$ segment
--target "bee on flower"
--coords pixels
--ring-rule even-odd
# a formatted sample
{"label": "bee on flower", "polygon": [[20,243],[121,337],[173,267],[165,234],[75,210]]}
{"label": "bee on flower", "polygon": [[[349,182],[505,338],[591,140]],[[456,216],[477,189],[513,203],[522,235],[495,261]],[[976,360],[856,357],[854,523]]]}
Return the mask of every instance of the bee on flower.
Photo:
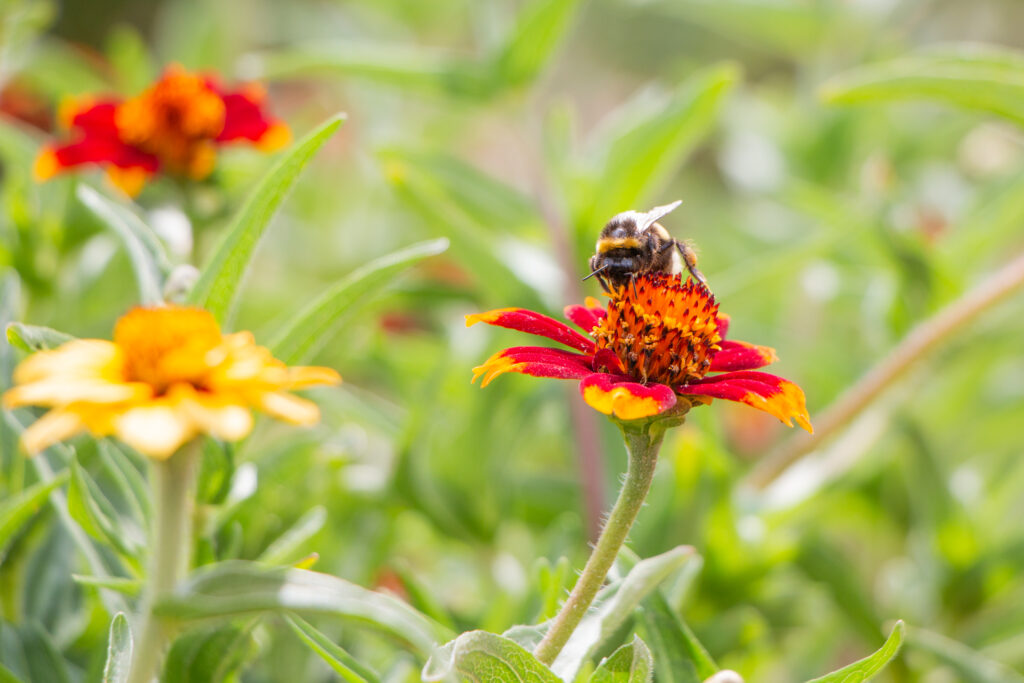
{"label": "bee on flower", "polygon": [[217,148],[224,144],[245,141],[269,152],[289,143],[291,133],[285,124],[270,117],[266,111],[265,92],[259,84],[248,84],[235,89],[224,88],[214,76],[191,73],[173,64],[165,70],[160,79],[136,97],[125,99],[114,97],[87,97],[71,99],[62,104],[58,113],[59,124],[71,134],[68,141],[45,146],[35,161],[34,174],[38,180],[44,181],[64,171],[86,165],[98,165],[104,168],[110,181],[130,196],[136,196],[153,176],[162,173],[198,180],[206,179],[215,167]]}
{"label": "bee on flower", "polygon": [[203,433],[229,442],[244,438],[253,429],[252,407],[292,424],[309,425],[320,419],[316,404],[288,393],[293,390],[341,381],[336,371],[323,367],[289,367],[273,357],[267,348],[256,345],[251,332],[223,334],[212,314],[200,308],[169,306],[133,309],[117,321],[112,341],[88,339],[70,341],[53,350],[36,352],[14,370],[14,387],[3,395],[4,408],[34,405],[51,408],[23,433],[22,444],[31,455],[85,430],[97,437],[113,436],[147,456],[157,459],[168,458],[186,443]]}
{"label": "bee on flower", "polygon": [[726,339],[729,317],[719,313],[719,305],[705,284],[659,272],[637,274],[631,285],[617,288],[605,309],[592,297],[583,305],[568,306],[564,315],[588,335],[550,317],[526,309],[506,308],[467,316],[467,326],[480,322],[545,337],[568,348],[520,346],[502,350],[474,369],[474,381],[482,376],[482,387],[506,371],[534,376],[579,380],[583,400],[596,410],[625,421],[653,418],[674,408],[680,400],[692,405],[710,403],[714,398],[736,401],[771,414],[792,427],[793,420],[807,431],[812,431],[803,391],[795,383],[758,370],[778,359],[772,348]]}

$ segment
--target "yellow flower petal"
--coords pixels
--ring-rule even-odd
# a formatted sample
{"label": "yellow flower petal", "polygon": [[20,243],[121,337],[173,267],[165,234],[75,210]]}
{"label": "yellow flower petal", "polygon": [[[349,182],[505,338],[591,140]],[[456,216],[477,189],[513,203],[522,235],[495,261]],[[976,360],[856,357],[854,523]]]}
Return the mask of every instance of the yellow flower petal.
{"label": "yellow flower petal", "polygon": [[196,431],[186,411],[179,406],[165,399],[134,407],[114,418],[114,432],[120,440],[145,455],[160,459],[165,459],[174,453],[178,448],[195,435]]}
{"label": "yellow flower petal", "polygon": [[173,399],[178,401],[181,409],[185,411],[197,430],[209,434],[226,441],[237,441],[248,435],[253,427],[253,419],[249,407],[227,397],[199,393],[186,385],[173,391]]}
{"label": "yellow flower petal", "polygon": [[47,405],[58,406],[84,402],[108,404],[144,400],[152,396],[152,391],[147,385],[139,383],[114,383],[99,379],[80,379],[73,376],[65,378],[57,377],[21,385],[11,389],[4,394],[3,401],[5,407],[10,408],[27,405]]}
{"label": "yellow flower petal", "polygon": [[320,413],[316,404],[293,395],[281,392],[261,394],[257,400],[257,406],[270,415],[289,422],[300,425],[311,425],[318,421]]}
{"label": "yellow flower petal", "polygon": [[338,372],[330,368],[314,366],[301,366],[297,367],[288,368],[288,386],[292,389],[298,389],[316,385],[330,384],[337,384],[341,382],[341,377]]}
{"label": "yellow flower petal", "polygon": [[124,356],[116,344],[103,340],[75,340],[66,343],[55,349],[38,352],[23,361],[14,372],[14,381],[18,384],[33,382],[53,376],[64,378],[71,376],[100,378],[112,381],[124,381]]}
{"label": "yellow flower petal", "polygon": [[54,444],[70,437],[86,427],[81,418],[73,412],[63,409],[56,409],[48,412],[24,431],[21,440],[26,451],[32,456]]}

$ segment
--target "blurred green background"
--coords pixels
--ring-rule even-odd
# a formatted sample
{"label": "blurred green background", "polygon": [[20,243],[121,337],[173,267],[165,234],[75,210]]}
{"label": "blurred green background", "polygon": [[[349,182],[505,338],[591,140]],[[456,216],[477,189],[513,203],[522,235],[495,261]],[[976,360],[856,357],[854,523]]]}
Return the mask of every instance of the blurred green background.
{"label": "blurred green background", "polygon": [[[581,567],[596,515],[613,494],[626,460],[616,429],[579,405],[574,384],[507,375],[483,391],[469,384],[472,368],[501,347],[531,343],[523,335],[463,325],[465,313],[517,305],[554,314],[599,286],[579,282],[598,231],[611,214],[684,199],[664,225],[697,247],[702,269],[732,323],[731,337],[776,347],[782,361],[773,370],[805,388],[812,419],[911,330],[1024,248],[1023,58],[1006,51],[976,72],[966,40],[1011,49],[1020,44],[1024,6],[1010,0],[974,2],[688,0],[374,1],[168,0],[157,2],[0,2],[0,227],[1,317],[54,327],[81,336],[108,337],[114,320],[136,301],[129,262],[118,241],[75,197],[76,183],[105,188],[97,171],[35,185],[29,170],[62,96],[94,92],[137,93],[169,62],[269,84],[271,108],[299,137],[337,110],[349,119],[307,169],[258,250],[235,326],[264,340],[298,307],[364,262],[414,242],[442,236],[452,240],[448,253],[428,260],[349,317],[316,358],[346,378],[341,389],[315,392],[325,420],[307,432],[264,424],[226,460],[206,463],[232,480],[210,490],[199,559],[256,558],[291,528],[285,561],[318,552],[317,569],[369,586],[389,587],[456,629],[501,630],[549,616],[560,589],[548,575],[560,556]],[[846,434],[761,493],[743,492],[744,476],[790,433],[771,417],[722,402],[698,410],[666,442],[652,494],[630,539],[641,557],[692,543],[704,559],[701,568],[681,576],[667,597],[720,663],[754,681],[796,681],[820,674],[877,648],[896,617],[912,627],[905,650],[879,681],[1024,681],[1024,452],[1024,302],[1017,296],[951,340],[869,408]],[[0,567],[0,662],[26,680],[94,680],[102,664],[109,618],[92,588],[69,582],[83,563],[53,510],[46,507],[8,549]],[[222,152],[216,174],[199,188],[158,181],[136,199],[178,262],[200,263],[233,210],[274,160],[241,147]],[[330,680],[328,669],[280,622],[268,619],[239,630],[237,681]],[[395,681],[418,680],[419,662],[381,639],[325,620],[319,627]],[[0,499],[35,480],[4,426]],[[83,441],[78,458],[120,507],[101,453]],[[5,347],[0,354],[5,382],[20,353]]]}

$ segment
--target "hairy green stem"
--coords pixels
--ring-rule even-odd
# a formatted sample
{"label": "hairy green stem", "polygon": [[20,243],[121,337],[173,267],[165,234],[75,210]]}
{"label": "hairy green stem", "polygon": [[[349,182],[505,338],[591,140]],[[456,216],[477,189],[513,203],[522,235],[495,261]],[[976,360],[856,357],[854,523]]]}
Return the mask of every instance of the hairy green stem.
{"label": "hairy green stem", "polygon": [[201,441],[195,440],[164,461],[152,461],[151,473],[153,489],[155,513],[151,537],[148,571],[139,616],[141,623],[133,651],[128,683],[151,683],[158,674],[164,651],[173,634],[173,629],[152,612],[160,597],[171,592],[187,573],[190,560],[196,462],[201,449]]}
{"label": "hairy green stem", "polygon": [[648,422],[638,426],[620,423],[625,438],[628,454],[628,467],[622,488],[584,569],[569,596],[534,652],[537,659],[550,667],[586,613],[603,583],[629,533],[650,488],[665,427],[656,423]]}

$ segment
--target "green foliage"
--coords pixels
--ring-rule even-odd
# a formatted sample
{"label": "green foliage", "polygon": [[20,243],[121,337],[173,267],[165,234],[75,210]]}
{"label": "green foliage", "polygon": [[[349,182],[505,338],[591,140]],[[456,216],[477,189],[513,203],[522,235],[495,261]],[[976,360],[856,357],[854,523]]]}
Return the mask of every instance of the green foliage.
{"label": "green foliage", "polygon": [[[322,413],[318,425],[302,429],[260,417],[251,436],[237,443],[205,442],[197,479],[191,576],[159,605],[176,630],[161,677],[169,681],[328,680],[409,682],[422,679],[696,683],[735,671],[745,680],[835,681],[1024,681],[1024,535],[1019,528],[1024,320],[1018,293],[936,347],[852,424],[763,490],[750,489],[750,472],[790,436],[772,418],[723,400],[697,408],[666,438],[649,498],[597,602],[551,669],[530,655],[586,562],[597,499],[607,506],[624,467],[619,433],[581,405],[572,383],[507,374],[482,391],[469,383],[472,368],[507,346],[549,343],[505,330],[463,325],[466,313],[521,306],[552,315],[600,288],[584,277],[597,233],[612,214],[685,200],[662,224],[676,237],[693,241],[721,309],[732,317],[731,337],[776,347],[782,361],[768,369],[803,386],[817,428],[826,408],[910,332],[1024,250],[1023,54],[1013,47],[1021,9],[1007,0],[974,5],[714,0],[584,3],[573,0],[310,2],[163,0],[140,12],[45,0],[12,0],[0,4],[0,326],[0,392],[10,386],[17,361],[76,338],[109,338],[116,318],[135,305],[183,299],[201,265],[187,301],[211,309],[226,330],[248,330],[280,360],[336,368],[345,384],[308,393]],[[80,435],[29,460],[16,441],[44,408],[18,408],[0,421],[0,682],[121,680],[146,592],[151,462],[113,440]],[[74,136],[47,118],[68,95],[139,93],[171,61],[216,73],[224,84],[264,78],[270,112],[306,137],[274,157],[244,144],[219,147],[215,172],[202,181],[159,175],[133,200],[103,185],[101,169],[84,168],[38,184],[32,166],[42,144]],[[897,625],[880,650],[879,626],[898,618]]]}
{"label": "green foliage", "polygon": [[857,68],[834,78],[822,87],[822,97],[832,104],[861,104],[900,99],[928,99],[1003,117],[1019,125],[1024,125],[1024,55],[1012,50],[971,45],[933,49],[921,54]]}
{"label": "green foliage", "polygon": [[207,309],[223,322],[229,318],[233,309],[236,291],[240,285],[256,247],[268,224],[303,169],[321,147],[335,132],[345,119],[342,114],[331,118],[294,145],[285,156],[278,161],[252,192],[227,229],[217,247],[202,270],[200,277],[190,292],[189,302]]}
{"label": "green foliage", "polygon": [[132,650],[132,633],[127,619],[124,614],[119,612],[114,617],[111,623],[107,653],[107,657],[103,672],[103,683],[125,683],[128,679]]}
{"label": "green foliage", "polygon": [[433,654],[423,671],[423,681],[471,681],[475,683],[490,681],[497,683],[514,683],[528,679],[540,683],[559,683],[561,679],[555,675],[522,646],[507,638],[482,631],[470,631],[461,635]]}
{"label": "green foliage", "polygon": [[590,678],[590,683],[648,683],[652,678],[654,670],[654,661],[650,651],[646,645],[637,635],[632,642],[622,646],[609,657],[603,660]]}
{"label": "green foliage", "polygon": [[814,679],[807,683],[859,683],[870,680],[888,664],[898,653],[903,643],[904,635],[904,623],[898,620],[889,637],[881,648],[867,657],[824,676]]}
{"label": "green foliage", "polygon": [[355,660],[351,655],[306,621],[296,616],[287,616],[286,620],[298,637],[317,654],[348,683],[376,683],[380,680],[378,676]]}
{"label": "green foliage", "polygon": [[178,620],[222,619],[271,611],[290,611],[308,614],[329,614],[337,618],[351,620],[380,629],[421,652],[429,652],[436,642],[446,638],[449,632],[393,597],[377,593],[329,575],[298,569],[273,569],[253,563],[237,561],[220,563],[214,567],[196,572],[173,596],[165,598],[158,607],[158,614]]}

